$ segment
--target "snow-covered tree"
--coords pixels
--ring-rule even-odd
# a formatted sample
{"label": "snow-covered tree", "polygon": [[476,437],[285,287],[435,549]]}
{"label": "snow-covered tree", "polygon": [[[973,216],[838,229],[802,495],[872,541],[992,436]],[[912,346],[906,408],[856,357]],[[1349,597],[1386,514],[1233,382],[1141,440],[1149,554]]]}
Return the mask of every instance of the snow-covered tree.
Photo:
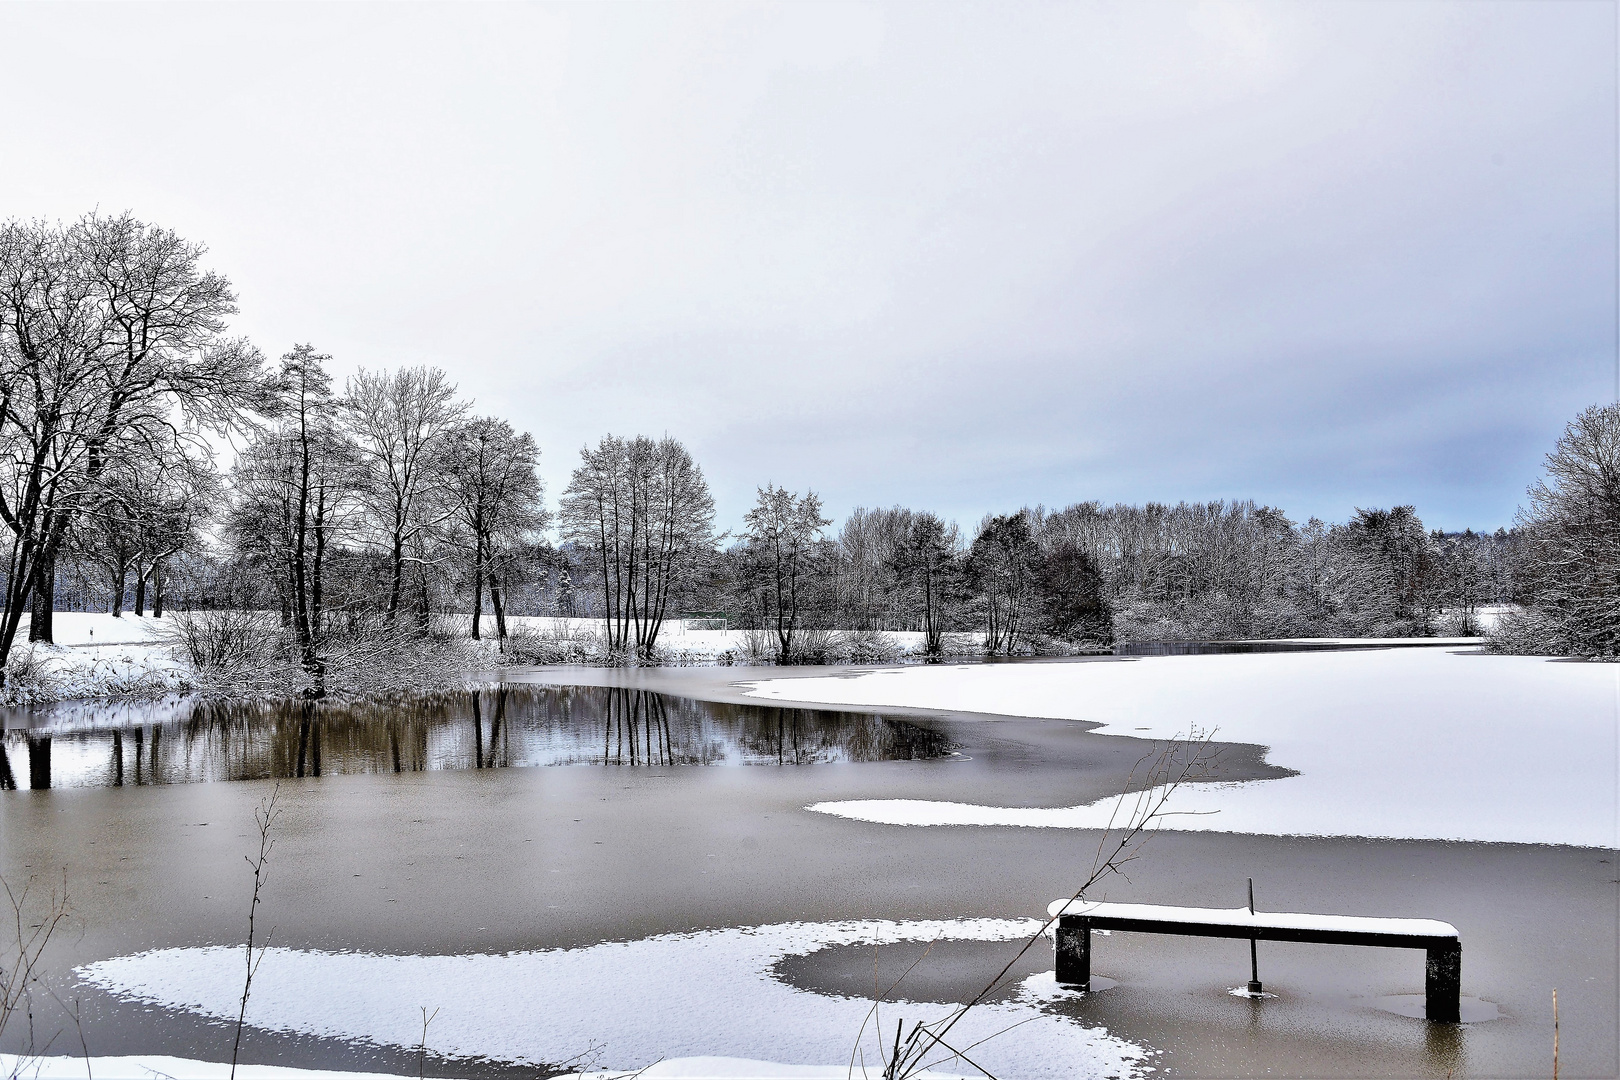
{"label": "snow-covered tree", "polygon": [[763,572],[765,613],[775,632],[778,648],[778,662],[789,663],[795,656],[795,637],[801,625],[802,608],[812,576],[816,573],[822,530],[832,521],[822,516],[821,499],[813,490],[797,495],[773,484],[757,489],[757,502],[745,517],[746,534],[755,567]]}
{"label": "snow-covered tree", "polygon": [[607,435],[595,449],[585,446],[561,502],[562,537],[591,552],[597,564],[610,650],[616,655],[647,657],[654,648],[671,603],[714,553],[714,503],[702,471],[681,442],[668,436],[656,441],[642,436],[629,439]]}
{"label": "snow-covered tree", "polygon": [[1519,588],[1524,600],[1524,611],[1506,618],[1492,639],[1498,650],[1620,659],[1620,403],[1587,408],[1569,424],[1545,464],[1545,475],[1528,490],[1529,505],[1520,511],[1518,525],[1523,537]]}

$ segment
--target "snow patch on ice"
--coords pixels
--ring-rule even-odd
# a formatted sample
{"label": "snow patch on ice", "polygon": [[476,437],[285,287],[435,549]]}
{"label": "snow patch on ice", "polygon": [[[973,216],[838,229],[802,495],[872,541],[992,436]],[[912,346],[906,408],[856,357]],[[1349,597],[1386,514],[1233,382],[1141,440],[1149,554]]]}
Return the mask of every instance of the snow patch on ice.
{"label": "snow patch on ice", "polygon": [[[781,924],[662,935],[638,940],[497,955],[408,956],[270,949],[255,979],[248,1020],[261,1029],[413,1048],[421,1037],[421,1007],[441,1010],[428,1032],[428,1049],[452,1056],[483,1056],[525,1064],[559,1063],[605,1043],[598,1070],[637,1069],[659,1060],[717,1056],[848,1070],[852,1051],[875,1072],[881,1070],[877,1028],[867,1020],[871,1001],[798,990],[772,974],[778,961],[833,946],[943,940],[1016,941],[1041,928],[1040,920],[968,919]],[[954,1028],[962,1047],[988,1038],[971,1056],[997,1075],[1035,1077],[1101,1074],[1128,1075],[1144,1067],[1150,1051],[1049,1010],[1033,997],[976,1007]],[[83,981],[130,999],[219,1019],[234,1018],[243,959],[240,947],[170,948],[102,961],[77,969]],[[883,1005],[878,1016],[887,1031],[897,1019],[928,1020],[951,1011],[950,1003],[907,1002]]]}
{"label": "snow patch on ice", "polygon": [[1116,980],[1096,975],[1091,976],[1089,990],[1082,990],[1072,986],[1056,983],[1055,970],[1030,974],[1019,985],[1014,996],[1019,1000],[1034,1004],[1044,1004],[1081,1000],[1089,994],[1107,990],[1117,986]]}

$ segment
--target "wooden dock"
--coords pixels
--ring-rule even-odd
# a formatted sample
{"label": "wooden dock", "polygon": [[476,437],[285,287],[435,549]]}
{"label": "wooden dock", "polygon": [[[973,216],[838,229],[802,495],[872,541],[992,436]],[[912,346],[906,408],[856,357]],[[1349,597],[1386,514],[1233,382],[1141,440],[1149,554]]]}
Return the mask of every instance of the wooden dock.
{"label": "wooden dock", "polygon": [[1140,933],[1418,949],[1426,951],[1425,1006],[1429,1021],[1459,1023],[1461,958],[1460,934],[1452,924],[1429,919],[1383,918],[1279,912],[1254,912],[1247,908],[1222,909],[1060,900],[1049,906],[1048,914],[1058,919],[1056,946],[1056,980],[1061,984],[1086,990],[1090,988],[1092,929]]}

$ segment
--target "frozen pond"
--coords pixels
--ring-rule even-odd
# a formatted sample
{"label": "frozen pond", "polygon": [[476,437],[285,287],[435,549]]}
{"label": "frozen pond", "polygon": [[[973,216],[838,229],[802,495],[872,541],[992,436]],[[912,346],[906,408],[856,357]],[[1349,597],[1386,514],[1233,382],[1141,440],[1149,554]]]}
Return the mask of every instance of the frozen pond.
{"label": "frozen pond", "polygon": [[[1224,714],[1212,791],[1295,787],[1386,767],[1366,741],[1438,715],[1434,700],[1457,701],[1480,739],[1521,739],[1495,680],[1494,662],[1462,657],[1400,660],[1369,653],[1008,665],[968,672],[774,671],[760,701],[759,671],[535,669],[501,691],[368,708],[54,710],[10,717],[4,743],[18,789],[0,793],[0,876],[11,882],[69,874],[76,912],[49,965],[56,994],[80,1005],[92,1055],[227,1059],[250,881],[242,857],[256,846],[252,812],[278,783],[282,810],[261,917],[277,931],[249,1012],[244,1054],[255,1063],[417,1075],[422,1008],[441,1010],[426,1036],[424,1076],[508,1078],[551,1072],[573,1060],[620,1068],[712,1058],[763,1059],[822,1074],[877,1051],[867,1017],[874,984],[898,984],[879,1011],[884,1034],[969,1000],[1011,957],[1050,901],[1073,890],[1097,852],[1097,829],[990,824],[905,826],[808,808],[883,802],[994,808],[1009,819],[1107,800],[1186,712]],[[1319,1076],[1530,1075],[1546,1071],[1552,988],[1559,989],[1566,1073],[1609,1076],[1615,1063],[1616,874],[1612,851],[1595,847],[1164,829],[1099,900],[1230,908],[1253,876],[1263,909],[1448,920],[1463,935],[1463,996],[1479,1003],[1477,1024],[1430,1025],[1401,1011],[1423,988],[1422,960],[1401,950],[1261,943],[1264,1002],[1231,995],[1249,974],[1247,943],[1116,934],[1095,941],[1096,994],[1058,994],[1045,941],[1019,957],[972,1027],[972,1040],[1006,1030],[968,1053],[999,1077],[1305,1074]],[[1559,697],[1507,673],[1532,707],[1581,717],[1585,696]],[[52,787],[30,790],[29,740],[51,739]],[[1521,755],[1533,783],[1556,726],[1542,723]],[[1331,689],[1340,719],[1322,724],[1305,708],[1312,690]],[[1358,719],[1348,706],[1372,698],[1390,714]],[[1545,673],[1576,687],[1591,674],[1564,666]],[[804,701],[841,695],[868,699],[842,709]],[[75,1036],[46,1006],[38,1025]],[[1250,676],[1275,675],[1271,705]],[[1390,663],[1415,665],[1412,679],[1392,681]],[[1336,811],[1354,827],[1366,816],[1352,804]]]}
{"label": "frozen pond", "polygon": [[[1570,844],[1606,849],[1616,847],[1620,665],[1570,663],[1534,657],[1491,656],[1472,649],[1397,648],[1384,650],[1176,656],[1106,663],[889,669],[836,677],[762,679],[750,685],[753,699],[841,705],[851,708],[946,708],[1084,722],[1105,736],[1167,739],[1199,730],[1220,741],[1267,747],[1266,761],[1294,775],[1262,783],[1189,785],[1174,795],[1172,828],[1269,834]],[[1107,825],[1114,802],[1022,805],[888,799],[819,805],[817,810],[894,825],[957,825],[1089,829]]]}

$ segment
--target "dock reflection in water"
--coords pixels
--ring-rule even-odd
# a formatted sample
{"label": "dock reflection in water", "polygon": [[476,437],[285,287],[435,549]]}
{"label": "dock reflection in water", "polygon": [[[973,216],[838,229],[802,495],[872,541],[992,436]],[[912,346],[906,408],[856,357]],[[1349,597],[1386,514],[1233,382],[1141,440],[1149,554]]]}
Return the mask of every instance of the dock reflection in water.
{"label": "dock reflection in water", "polygon": [[865,714],[713,703],[624,688],[515,686],[370,704],[196,702],[183,699],[135,705],[67,705],[11,712],[0,748],[0,786],[6,789],[164,784],[344,774],[558,765],[669,766],[855,762],[942,757],[953,749],[946,736],[923,723]]}

